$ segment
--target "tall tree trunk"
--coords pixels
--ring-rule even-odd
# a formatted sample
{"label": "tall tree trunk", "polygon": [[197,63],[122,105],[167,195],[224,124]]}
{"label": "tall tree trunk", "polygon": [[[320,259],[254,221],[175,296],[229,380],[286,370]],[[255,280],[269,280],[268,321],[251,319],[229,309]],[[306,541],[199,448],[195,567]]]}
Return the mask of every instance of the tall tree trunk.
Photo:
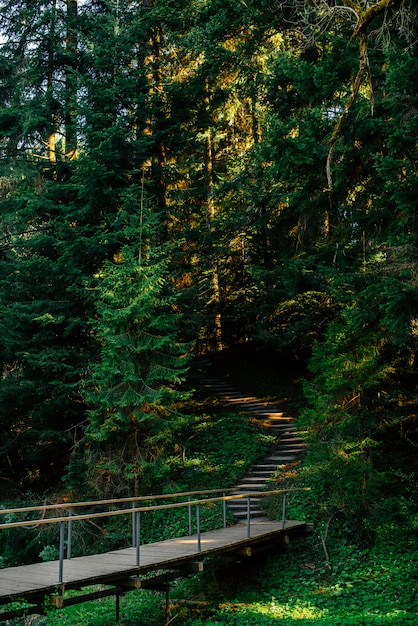
{"label": "tall tree trunk", "polygon": [[67,0],[67,22],[66,45],[65,87],[66,91],[65,114],[65,153],[66,159],[73,159],[76,157],[77,145],[77,76],[76,72],[77,66],[77,48],[78,44],[77,29],[78,7],[78,0]]}
{"label": "tall tree trunk", "polygon": [[[213,223],[215,216],[215,205],[213,195],[213,181],[214,155],[211,126],[210,121],[210,94],[208,81],[206,79],[205,88],[206,93],[205,98],[205,103],[208,122],[206,133],[205,160],[206,183],[207,195],[206,200],[207,204],[206,215],[206,222],[209,230],[213,230]],[[219,268],[217,254],[213,260],[212,275],[212,286],[213,290],[212,301],[215,309],[214,318],[214,334],[215,348],[217,351],[222,350],[223,346],[222,333],[222,320],[220,308],[221,299],[220,295]]]}
{"label": "tall tree trunk", "polygon": [[[47,101],[51,104],[53,104],[54,96],[54,90],[55,52],[55,40],[56,18],[56,0],[55,0],[53,4],[51,15],[51,20],[49,30],[49,34],[47,46],[48,52],[47,88]],[[50,119],[50,132],[49,132],[47,145],[48,149],[48,159],[51,164],[56,163],[56,149],[57,131],[59,124],[59,120],[57,119],[57,115],[52,105]]]}

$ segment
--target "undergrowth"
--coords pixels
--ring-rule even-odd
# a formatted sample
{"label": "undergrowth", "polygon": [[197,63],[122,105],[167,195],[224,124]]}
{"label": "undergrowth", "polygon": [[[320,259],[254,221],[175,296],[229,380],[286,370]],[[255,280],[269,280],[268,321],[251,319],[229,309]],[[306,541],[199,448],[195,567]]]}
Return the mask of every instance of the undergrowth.
{"label": "undergrowth", "polygon": [[[301,466],[282,473],[276,484],[277,488],[295,486],[311,487],[311,491],[292,494],[288,503],[288,518],[305,520],[313,524],[313,531],[307,538],[289,545],[284,552],[228,564],[222,561],[212,563],[213,567],[189,578],[172,583],[170,594],[171,604],[170,620],[178,626],[374,626],[406,626],[418,623],[416,592],[418,581],[418,521],[412,488],[380,498],[371,498],[361,517],[354,497],[350,500],[348,491],[334,500],[329,495],[335,488],[336,477],[325,462],[325,455],[313,452]],[[271,439],[242,416],[225,411],[214,403],[208,411],[199,413],[178,436],[172,452],[155,471],[155,484],[165,493],[232,486],[271,445]],[[115,598],[106,598],[57,611],[48,609],[46,616],[22,618],[9,622],[9,626],[113,626],[115,622]],[[164,595],[157,592],[133,591],[121,597],[119,626],[162,626],[167,623],[164,611]],[[185,510],[171,516],[155,514],[145,522],[142,539],[147,542],[185,533]],[[127,534],[118,521],[103,534],[95,534],[91,539],[92,548],[111,549]],[[271,381],[255,377],[250,393],[280,391]],[[273,498],[267,510],[272,517],[281,517],[281,503]],[[214,506],[207,518],[211,524],[222,515]],[[341,485],[349,478],[350,468],[346,468]],[[7,552],[3,552],[3,564],[7,566]]]}
{"label": "undergrowth", "polygon": [[193,608],[188,609],[189,615],[183,609],[183,617],[177,618],[175,623],[190,626],[211,626],[217,624],[236,626],[266,626],[273,623],[277,626],[399,626],[416,624],[418,620],[416,593],[418,566],[418,552],[412,549],[408,551],[398,547],[393,547],[384,551],[375,548],[361,549],[354,545],[332,544],[330,550],[331,568],[325,563],[321,543],[313,536],[307,540],[290,545],[285,553],[270,557],[265,561],[242,563],[238,565],[236,571],[210,572],[185,583],[182,590],[185,597],[211,598],[212,604],[206,613],[200,608],[200,616],[192,617]]}

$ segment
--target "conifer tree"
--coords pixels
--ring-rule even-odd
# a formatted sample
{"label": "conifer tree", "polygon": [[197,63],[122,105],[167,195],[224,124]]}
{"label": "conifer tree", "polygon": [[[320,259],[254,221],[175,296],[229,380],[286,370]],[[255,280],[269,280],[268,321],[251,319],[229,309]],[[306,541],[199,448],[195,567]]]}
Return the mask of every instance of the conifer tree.
{"label": "conifer tree", "polygon": [[[157,231],[155,221],[149,210],[141,208],[141,214],[136,227],[132,232],[131,241],[122,247],[112,263],[108,262],[98,274],[96,335],[100,343],[100,359],[92,368],[92,377],[87,397],[90,405],[89,424],[86,431],[88,445],[98,455],[94,462],[100,466],[109,488],[126,490],[131,485],[135,494],[139,494],[141,480],[147,467],[160,456],[170,441],[181,413],[178,403],[188,395],[182,388],[187,372],[187,346],[181,343],[178,298],[172,276],[173,262],[173,250],[166,244],[162,244],[155,237]],[[106,462],[110,451],[113,462]]]}
{"label": "conifer tree", "polygon": [[59,475],[65,461],[66,429],[80,419],[80,397],[77,391],[77,381],[84,366],[81,345],[83,333],[79,320],[80,299],[68,291],[77,281],[79,273],[74,263],[69,264],[72,230],[69,219],[64,217],[62,207],[69,201],[68,189],[64,189],[65,128],[68,92],[63,89],[67,54],[65,36],[68,13],[60,11],[55,1],[32,3],[23,1],[16,3],[2,2],[1,28],[3,37],[1,52],[7,71],[7,79],[3,84],[3,114],[1,126],[3,138],[2,179],[10,182],[2,189],[1,218],[4,225],[1,264],[1,320],[3,339],[3,373],[0,386],[7,452],[3,457],[2,467],[22,489],[44,483],[48,471]]}

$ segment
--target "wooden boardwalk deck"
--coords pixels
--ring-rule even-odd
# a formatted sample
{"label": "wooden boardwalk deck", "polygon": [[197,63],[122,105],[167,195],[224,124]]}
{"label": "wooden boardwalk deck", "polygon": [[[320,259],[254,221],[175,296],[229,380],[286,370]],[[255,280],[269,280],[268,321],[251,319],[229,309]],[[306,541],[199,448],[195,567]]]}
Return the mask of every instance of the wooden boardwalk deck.
{"label": "wooden boardwalk deck", "polygon": [[[305,522],[286,521],[283,528],[283,521],[252,521],[250,528],[250,537],[247,524],[240,524],[203,533],[196,535],[177,538],[140,546],[139,565],[137,565],[137,549],[133,547],[90,556],[77,557],[64,561],[62,576],[63,583],[61,587],[61,607],[65,604],[62,593],[66,589],[81,589],[88,586],[99,584],[117,586],[116,595],[130,588],[146,587],[153,572],[161,577],[161,570],[176,571],[178,576],[187,571],[199,571],[206,558],[218,554],[227,555],[237,553],[250,557],[252,552],[263,549],[273,550],[274,545],[288,542],[291,536],[305,533]],[[59,581],[59,560],[9,568],[0,570],[0,604],[5,604],[15,600],[21,600],[41,606],[47,596],[53,596],[60,588]],[[80,594],[79,602],[85,601]],[[5,619],[0,612],[0,621]]]}

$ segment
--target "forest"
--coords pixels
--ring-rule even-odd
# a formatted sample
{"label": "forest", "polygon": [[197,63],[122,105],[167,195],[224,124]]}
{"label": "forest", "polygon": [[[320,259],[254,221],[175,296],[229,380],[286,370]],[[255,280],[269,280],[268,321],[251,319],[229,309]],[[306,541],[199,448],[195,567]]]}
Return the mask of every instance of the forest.
{"label": "forest", "polygon": [[[208,370],[231,377],[269,396],[286,394],[308,441],[308,456],[295,483],[311,486],[314,495],[303,511],[303,497],[294,507],[299,514],[332,524],[341,539],[371,545],[400,540],[416,555],[417,512],[418,206],[417,177],[418,155],[418,12],[414,0],[0,0],[0,497],[3,505],[57,498],[75,499],[137,495],[190,486],[185,459],[196,438],[196,425],[208,411],[200,386]],[[200,473],[198,488],[219,486],[213,474]]]}

